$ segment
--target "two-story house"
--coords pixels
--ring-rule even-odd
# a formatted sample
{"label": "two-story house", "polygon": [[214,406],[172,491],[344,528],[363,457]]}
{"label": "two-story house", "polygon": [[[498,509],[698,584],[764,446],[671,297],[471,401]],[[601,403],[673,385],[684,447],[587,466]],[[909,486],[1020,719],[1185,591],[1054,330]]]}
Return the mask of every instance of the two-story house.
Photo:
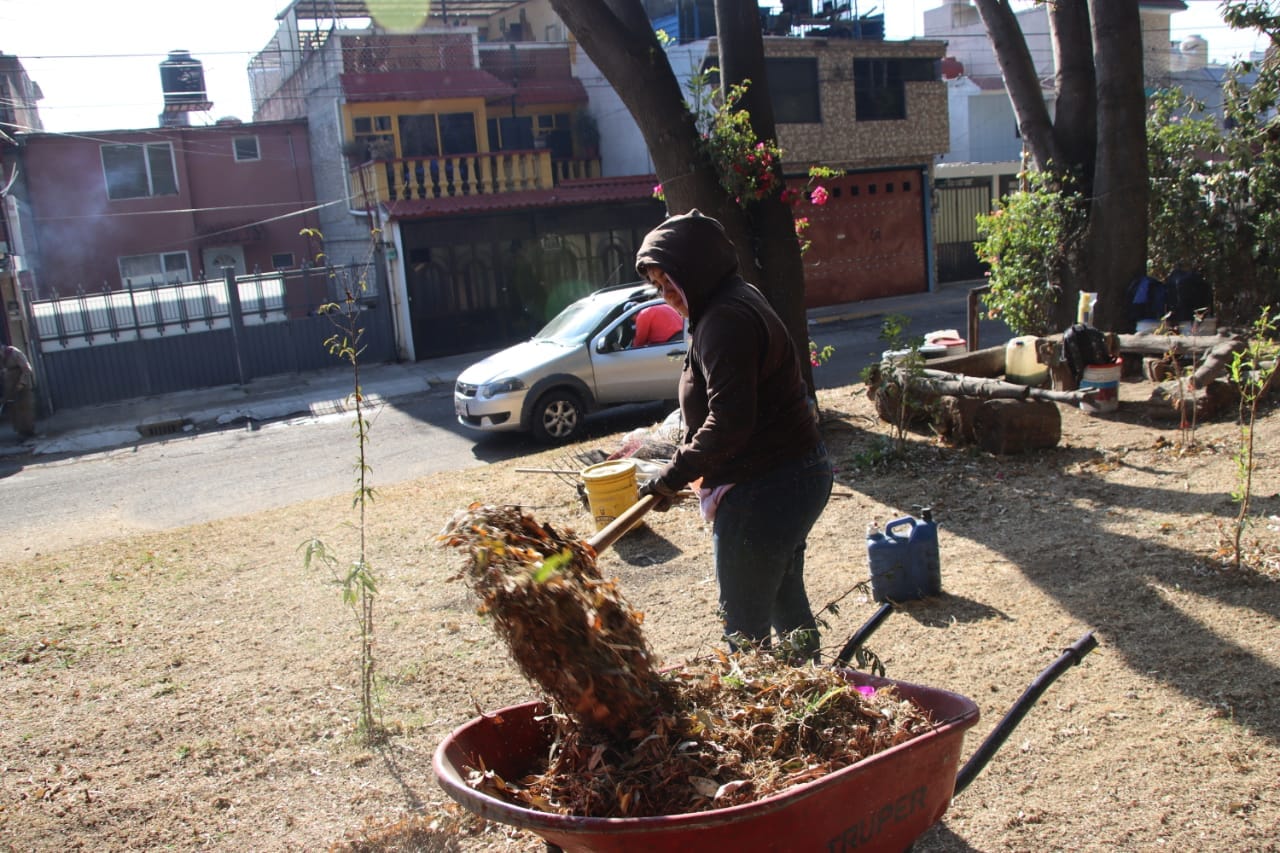
{"label": "two-story house", "polygon": [[22,135],[23,182],[30,202],[27,230],[35,297],[44,298],[83,291],[119,290],[165,282],[185,282],[204,277],[221,277],[223,268],[232,267],[238,273],[296,267],[308,257],[308,246],[299,229],[316,224],[306,125],[302,120],[266,123],[99,131],[85,134],[38,133]]}
{"label": "two-story house", "polygon": [[[630,261],[644,232],[662,217],[646,155],[637,170],[623,167],[602,148],[603,131],[585,82],[574,71],[577,50],[546,2],[457,1],[432,5],[429,16],[412,33],[388,32],[360,2],[331,4],[293,3],[282,13],[279,34],[250,65],[257,118],[305,115],[311,126],[316,186],[322,200],[348,200],[323,211],[320,227],[331,255],[343,258],[367,255],[371,241],[384,251],[401,356],[412,358],[487,348],[527,336],[569,302],[601,286],[634,277]],[[370,211],[379,233],[372,237]]]}
{"label": "two-story house", "polygon": [[823,205],[802,204],[795,214],[811,220],[806,236],[812,243],[804,257],[806,302],[809,307],[928,291],[933,280],[930,232],[933,159],[946,149],[948,130],[945,87],[940,78],[943,43],[918,40],[895,42],[873,39],[810,37],[765,37],[766,72],[778,134],[792,186],[803,187],[808,166],[817,164],[845,171],[842,177],[821,181],[829,200]]}

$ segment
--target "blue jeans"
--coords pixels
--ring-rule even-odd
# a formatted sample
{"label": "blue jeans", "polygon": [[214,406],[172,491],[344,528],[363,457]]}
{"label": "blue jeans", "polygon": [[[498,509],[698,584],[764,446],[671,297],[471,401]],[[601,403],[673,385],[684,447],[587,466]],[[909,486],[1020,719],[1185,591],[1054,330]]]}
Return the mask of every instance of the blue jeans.
{"label": "blue jeans", "polygon": [[732,648],[737,649],[735,638],[762,647],[770,646],[773,632],[793,643],[797,652],[792,659],[817,659],[818,630],[803,583],[804,555],[807,535],[827,504],[833,483],[832,469],[824,446],[820,444],[804,456],[746,482],[737,483],[724,494],[716,513],[713,528],[713,552],[726,635]]}

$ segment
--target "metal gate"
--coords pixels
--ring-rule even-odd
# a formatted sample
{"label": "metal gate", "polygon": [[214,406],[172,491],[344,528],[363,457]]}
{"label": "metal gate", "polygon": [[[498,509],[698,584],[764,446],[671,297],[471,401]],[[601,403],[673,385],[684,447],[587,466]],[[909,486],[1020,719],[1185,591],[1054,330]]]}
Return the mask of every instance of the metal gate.
{"label": "metal gate", "polygon": [[[333,319],[319,310],[324,304],[343,300],[346,280],[354,281],[366,270],[354,267],[331,269],[312,268],[97,293],[29,302],[27,306],[43,396],[53,411],[198,388],[245,383],[257,377],[341,366],[323,343],[336,332]],[[364,362],[377,363],[395,360],[394,331],[384,286],[375,285],[358,298]]]}
{"label": "metal gate", "polygon": [[829,198],[824,205],[803,205],[801,215],[810,221],[804,235],[812,244],[804,256],[805,305],[812,307],[927,291],[929,286],[925,234],[924,177],[920,169],[903,169],[849,174],[823,182]]}
{"label": "metal gate", "polygon": [[934,220],[938,276],[940,282],[960,281],[982,277],[986,267],[977,256],[973,245],[979,238],[976,222],[976,215],[991,213],[991,182],[989,177],[939,179],[935,184],[935,202],[938,210]]}
{"label": "metal gate", "polygon": [[419,359],[504,346],[528,338],[570,303],[602,287],[636,279],[633,257],[645,232],[662,220],[662,206],[648,201],[644,203],[534,210],[527,213],[405,222],[402,226],[406,263],[406,284],[415,354]]}

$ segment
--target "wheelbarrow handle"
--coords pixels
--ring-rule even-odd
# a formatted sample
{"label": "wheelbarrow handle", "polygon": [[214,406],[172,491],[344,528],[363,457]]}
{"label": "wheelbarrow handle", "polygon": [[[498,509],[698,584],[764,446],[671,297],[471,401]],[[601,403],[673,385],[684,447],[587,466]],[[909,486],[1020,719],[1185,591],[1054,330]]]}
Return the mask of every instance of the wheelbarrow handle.
{"label": "wheelbarrow handle", "polygon": [[659,496],[651,494],[643,497],[586,541],[598,554],[612,545],[634,526],[659,500]]}
{"label": "wheelbarrow handle", "polygon": [[853,658],[859,648],[863,646],[869,637],[892,612],[894,605],[890,602],[885,602],[877,610],[850,638],[835,659],[833,665],[838,668],[846,667]]}
{"label": "wheelbarrow handle", "polygon": [[1037,677],[981,744],[957,774],[955,793],[959,793],[970,784],[1008,737],[1021,720],[1047,688],[1065,671],[1082,660],[1084,656],[1097,647],[1098,643],[1092,631],[1088,631]]}

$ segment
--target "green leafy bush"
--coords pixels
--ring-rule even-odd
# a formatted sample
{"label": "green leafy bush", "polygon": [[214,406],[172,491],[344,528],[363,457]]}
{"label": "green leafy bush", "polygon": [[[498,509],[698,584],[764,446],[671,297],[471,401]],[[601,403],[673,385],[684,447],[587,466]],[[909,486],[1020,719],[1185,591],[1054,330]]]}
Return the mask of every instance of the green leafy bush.
{"label": "green leafy bush", "polygon": [[983,239],[974,245],[978,256],[988,264],[990,288],[983,298],[989,317],[1002,319],[1015,334],[1049,334],[1052,330],[1054,308],[1062,292],[1062,274],[1079,243],[1084,223],[1084,198],[1067,183],[1046,172],[1033,172],[1025,175],[1025,188],[1001,198],[992,214],[980,214],[977,218],[978,233]]}

